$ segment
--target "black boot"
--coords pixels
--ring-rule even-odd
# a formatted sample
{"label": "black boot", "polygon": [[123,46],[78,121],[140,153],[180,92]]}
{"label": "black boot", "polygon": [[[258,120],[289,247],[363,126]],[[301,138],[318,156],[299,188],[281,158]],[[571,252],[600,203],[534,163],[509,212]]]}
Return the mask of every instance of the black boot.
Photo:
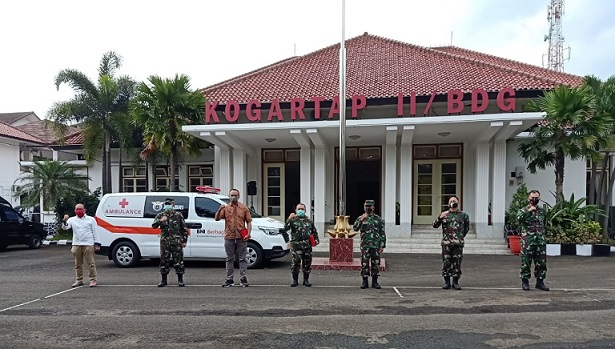
{"label": "black boot", "polygon": [[180,287],[184,287],[185,285],[183,279],[183,274],[177,274],[178,282],[178,286]]}
{"label": "black boot", "polygon": [[161,280],[159,284],[156,286],[160,287],[163,287],[167,285],[167,275],[165,274],[161,274]]}
{"label": "black boot", "polygon": [[453,283],[452,287],[456,290],[461,290],[461,288],[459,284],[459,277],[454,277],[453,279]]}
{"label": "black boot", "polygon": [[451,288],[450,277],[444,277],[444,282],[445,282],[443,286],[442,285],[442,289],[445,289],[446,290]]}
{"label": "black boot", "polygon": [[291,285],[291,287],[295,287],[298,286],[298,272],[293,272],[292,275],[293,281]]}
{"label": "black boot", "polygon": [[377,280],[378,280],[378,276],[372,276],[372,286],[370,287],[377,289],[381,289],[381,287],[378,283]]}
{"label": "black boot", "polygon": [[[551,289],[545,285],[543,279],[537,279],[536,285],[535,288],[545,291],[549,291]],[[529,284],[528,287],[529,289]]]}
{"label": "black boot", "polygon": [[524,279],[526,278],[522,279],[522,290],[527,291],[529,291],[530,290],[529,283],[528,279]]}
{"label": "black boot", "polygon": [[312,285],[309,281],[309,277],[310,273],[304,272],[303,275],[304,278],[303,285],[307,287],[311,287]]}
{"label": "black boot", "polygon": [[362,284],[360,288],[363,289],[364,289],[368,288],[369,284],[368,286],[368,278],[367,276],[363,276],[362,279]]}

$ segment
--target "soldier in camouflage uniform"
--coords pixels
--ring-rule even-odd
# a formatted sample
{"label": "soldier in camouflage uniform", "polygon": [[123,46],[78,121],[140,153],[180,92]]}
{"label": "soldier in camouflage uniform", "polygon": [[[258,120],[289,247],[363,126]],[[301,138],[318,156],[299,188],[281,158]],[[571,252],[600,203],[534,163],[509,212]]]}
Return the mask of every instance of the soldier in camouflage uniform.
{"label": "soldier in camouflage uniform", "polygon": [[296,207],[296,213],[291,213],[285,223],[285,229],[290,232],[290,247],[292,259],[291,266],[291,270],[293,281],[290,287],[296,287],[298,284],[298,278],[300,265],[303,264],[303,285],[307,287],[311,287],[309,280],[311,270],[312,256],[312,247],[310,237],[312,235],[316,245],[320,244],[318,234],[313,222],[307,217],[305,212],[306,208],[304,203],[299,203]]}
{"label": "soldier in camouflage uniform", "polygon": [[185,286],[183,279],[184,269],[183,250],[186,246],[188,235],[187,228],[182,214],[174,210],[174,200],[170,198],[166,198],[164,204],[164,211],[156,215],[152,227],[156,228],[160,227],[161,231],[160,240],[160,266],[161,280],[157,287],[162,287],[167,285],[167,276],[170,270],[170,264],[173,263],[178,279],[178,286],[183,287]]}
{"label": "soldier in camouflage uniform", "polygon": [[365,213],[357,218],[353,226],[353,231],[360,231],[360,235],[361,241],[360,245],[361,253],[361,270],[362,282],[361,289],[368,288],[368,277],[370,274],[369,264],[371,259],[371,265],[372,287],[378,289],[382,287],[377,283],[380,266],[380,255],[386,246],[385,224],[383,219],[374,212],[375,200],[366,200],[364,204]]}
{"label": "soldier in camouflage uniform", "polygon": [[451,276],[453,279],[452,287],[456,290],[461,290],[459,280],[462,273],[461,268],[462,259],[463,255],[464,239],[469,230],[469,218],[468,214],[458,209],[459,201],[456,196],[449,197],[449,210],[443,211],[433,223],[434,228],[442,227],[442,239],[441,243],[443,264],[442,273],[445,282],[442,289],[451,289]]}
{"label": "soldier in camouflage uniform", "polygon": [[529,292],[529,279],[531,276],[531,264],[533,259],[535,265],[534,272],[536,279],[536,288],[545,291],[549,291],[549,289],[544,283],[547,269],[546,262],[546,252],[545,229],[546,217],[544,209],[538,206],[540,199],[540,192],[536,190],[531,190],[528,199],[530,204],[518,211],[517,217],[517,221],[519,225],[521,234],[521,264],[520,277],[522,280],[522,289]]}

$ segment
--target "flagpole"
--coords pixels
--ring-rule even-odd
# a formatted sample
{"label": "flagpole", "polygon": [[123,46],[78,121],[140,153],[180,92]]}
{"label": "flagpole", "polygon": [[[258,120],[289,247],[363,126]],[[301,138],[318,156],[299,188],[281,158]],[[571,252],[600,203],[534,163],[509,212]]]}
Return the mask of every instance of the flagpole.
{"label": "flagpole", "polygon": [[338,215],[342,216],[346,215],[346,154],[345,147],[346,109],[346,63],[345,40],[345,0],[342,0],[342,35],[340,47],[339,62],[339,104],[340,108],[339,123],[339,184],[339,198]]}

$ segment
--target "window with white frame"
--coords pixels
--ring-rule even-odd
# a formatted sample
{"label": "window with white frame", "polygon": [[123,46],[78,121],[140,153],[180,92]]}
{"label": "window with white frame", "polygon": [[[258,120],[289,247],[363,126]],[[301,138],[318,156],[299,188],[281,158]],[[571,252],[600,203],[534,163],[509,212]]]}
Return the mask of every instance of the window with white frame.
{"label": "window with white frame", "polygon": [[190,192],[196,192],[196,188],[199,186],[205,186],[203,185],[212,186],[213,184],[213,165],[188,165],[188,183]]}
{"label": "window with white frame", "polygon": [[[158,191],[165,190],[169,190],[171,182],[170,174],[169,169],[170,171],[170,166],[157,166],[156,171],[156,190]],[[180,190],[179,183],[179,168],[176,168],[175,173],[175,186],[176,190]]]}
{"label": "window with white frame", "polygon": [[146,169],[144,165],[139,167],[122,167],[122,188],[123,192],[145,192],[147,189],[146,180]]}

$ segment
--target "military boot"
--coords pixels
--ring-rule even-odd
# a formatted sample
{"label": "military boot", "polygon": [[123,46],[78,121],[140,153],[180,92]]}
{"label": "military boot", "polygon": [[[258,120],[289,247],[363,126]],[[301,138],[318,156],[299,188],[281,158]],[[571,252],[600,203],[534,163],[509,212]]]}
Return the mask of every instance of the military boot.
{"label": "military boot", "polygon": [[184,281],[183,280],[183,274],[177,274],[178,282],[178,286],[180,287],[184,287],[185,285]]}
{"label": "military boot", "polygon": [[445,282],[443,286],[442,285],[442,289],[445,289],[446,290],[451,288],[450,277],[444,277],[444,282]]}
{"label": "military boot", "polygon": [[453,279],[453,283],[452,287],[456,290],[461,290],[461,288],[459,284],[459,277],[454,277]]}
{"label": "military boot", "polygon": [[381,286],[378,284],[377,279],[378,281],[378,276],[373,276],[372,279],[372,286],[370,287],[377,289],[381,289]]}
{"label": "military boot", "polygon": [[292,274],[293,282],[291,283],[291,287],[295,287],[298,286],[298,272],[293,272]]}
{"label": "military boot", "polygon": [[545,291],[549,291],[551,289],[545,285],[543,279],[537,279],[535,288]]}
{"label": "military boot", "polygon": [[160,287],[163,287],[167,285],[167,275],[165,274],[161,274],[161,280],[159,284],[156,286]]}
{"label": "military boot", "polygon": [[310,273],[304,272],[303,275],[304,278],[303,285],[307,287],[311,287],[312,285],[309,281],[309,277]]}
{"label": "military boot", "polygon": [[529,283],[528,279],[524,278],[522,280],[522,290],[527,291],[529,291],[530,290]]}
{"label": "military boot", "polygon": [[363,276],[362,279],[362,284],[360,288],[363,289],[364,289],[368,288],[369,284],[368,286],[368,278],[367,276]]}

